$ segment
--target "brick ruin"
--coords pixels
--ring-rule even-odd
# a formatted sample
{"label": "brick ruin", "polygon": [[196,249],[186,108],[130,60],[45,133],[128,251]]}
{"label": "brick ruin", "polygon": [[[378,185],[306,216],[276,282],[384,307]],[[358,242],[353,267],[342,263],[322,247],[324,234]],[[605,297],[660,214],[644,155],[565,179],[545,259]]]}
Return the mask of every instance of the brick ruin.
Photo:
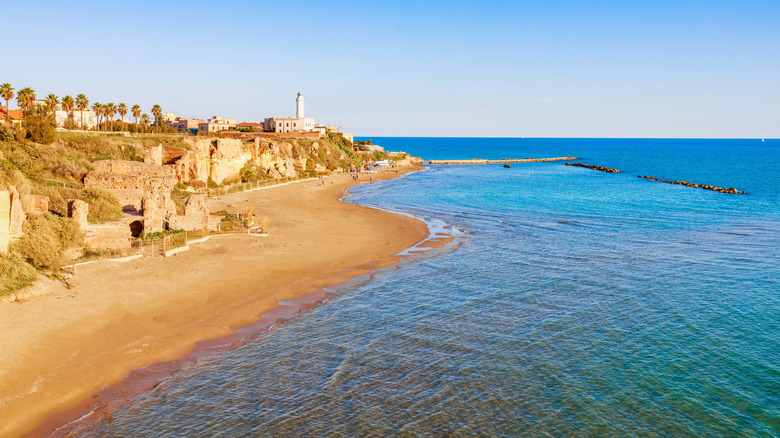
{"label": "brick ruin", "polygon": [[[221,218],[209,216],[207,199],[201,195],[190,195],[185,207],[185,214],[179,216],[170,195],[177,182],[191,181],[200,178],[206,180],[211,176],[217,176],[236,166],[236,175],[245,162],[244,154],[251,157],[251,153],[243,153],[242,143],[238,140],[224,139],[188,139],[193,146],[192,150],[160,145],[149,148],[145,161],[106,160],[95,162],[95,169],[84,177],[84,188],[94,187],[108,190],[116,196],[128,215],[127,224],[133,237],[166,229],[207,230],[217,230]],[[230,159],[240,164],[229,165]],[[217,165],[213,162],[229,162]]]}
{"label": "brick ruin", "polygon": [[172,167],[132,161],[116,160],[104,160],[95,163],[95,170],[87,174],[84,179],[84,187],[89,188],[93,187],[108,190],[117,197],[125,212],[132,214],[143,213],[144,223],[145,232],[159,232],[165,228],[166,218],[175,213],[176,209],[170,195],[177,181]]}

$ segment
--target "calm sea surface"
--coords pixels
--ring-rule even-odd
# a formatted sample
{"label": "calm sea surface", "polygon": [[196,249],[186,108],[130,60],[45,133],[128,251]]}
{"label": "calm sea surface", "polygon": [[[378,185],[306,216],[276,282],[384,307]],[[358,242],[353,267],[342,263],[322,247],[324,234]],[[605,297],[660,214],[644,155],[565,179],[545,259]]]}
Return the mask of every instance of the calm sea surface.
{"label": "calm sea surface", "polygon": [[[412,261],[277,327],[218,354],[208,354],[121,405],[104,406],[66,429],[71,436],[444,436],[780,436],[780,140],[695,140],[372,138],[376,144],[429,158],[513,158],[576,155],[584,162],[624,170],[616,175],[566,166],[562,162],[472,166],[437,166],[396,180],[357,187],[348,201],[412,214],[433,223],[444,223],[460,244],[459,249]],[[748,195],[731,195],[638,179],[639,174],[747,190]]]}

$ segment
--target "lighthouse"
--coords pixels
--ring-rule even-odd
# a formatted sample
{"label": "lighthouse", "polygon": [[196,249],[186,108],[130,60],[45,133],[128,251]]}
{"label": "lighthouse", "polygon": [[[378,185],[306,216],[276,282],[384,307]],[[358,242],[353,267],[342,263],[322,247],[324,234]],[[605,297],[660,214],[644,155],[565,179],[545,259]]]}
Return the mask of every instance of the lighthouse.
{"label": "lighthouse", "polygon": [[299,92],[296,99],[296,117],[299,118],[304,118],[304,98],[301,92]]}

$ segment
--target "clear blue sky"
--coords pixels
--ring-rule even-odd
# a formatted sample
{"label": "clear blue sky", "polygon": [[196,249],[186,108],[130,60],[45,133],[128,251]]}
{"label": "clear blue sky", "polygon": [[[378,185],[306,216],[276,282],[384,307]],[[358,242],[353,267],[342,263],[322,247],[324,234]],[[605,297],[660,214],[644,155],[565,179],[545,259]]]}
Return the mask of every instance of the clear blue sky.
{"label": "clear blue sky", "polygon": [[295,94],[301,90],[306,97],[306,114],[319,122],[334,123],[361,136],[704,137],[780,137],[780,1],[471,1],[427,2],[315,1],[123,2],[109,0],[92,2],[11,2],[2,6],[3,24],[0,35],[13,43],[4,44],[0,56],[0,83],[9,82],[17,89],[30,86],[41,96],[85,93],[91,101],[140,104],[148,111],[156,103],[176,115],[203,117],[219,115],[244,121],[259,121],[268,116],[293,116]]}

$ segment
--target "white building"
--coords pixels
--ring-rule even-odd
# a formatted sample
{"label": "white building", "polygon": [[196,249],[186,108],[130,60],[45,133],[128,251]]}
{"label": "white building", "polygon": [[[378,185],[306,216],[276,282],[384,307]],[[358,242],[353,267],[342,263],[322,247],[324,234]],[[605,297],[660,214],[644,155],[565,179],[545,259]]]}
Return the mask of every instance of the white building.
{"label": "white building", "polygon": [[82,128],[82,119],[83,121],[83,129],[91,129],[97,126],[97,117],[94,111],[89,110],[81,111],[77,110],[71,111],[56,110],[54,113],[56,123],[58,127],[63,127],[67,121],[71,121],[77,128]]}
{"label": "white building", "polygon": [[222,131],[233,130],[236,128],[236,119],[224,119],[219,116],[215,116],[206,121],[198,124],[198,129],[199,133],[207,134],[211,134]]}
{"label": "white building", "polygon": [[313,118],[305,118],[304,114],[304,96],[299,92],[296,99],[296,117],[284,118],[266,118],[264,121],[264,128],[266,131],[283,133],[292,132],[310,132],[315,131],[315,122]]}

